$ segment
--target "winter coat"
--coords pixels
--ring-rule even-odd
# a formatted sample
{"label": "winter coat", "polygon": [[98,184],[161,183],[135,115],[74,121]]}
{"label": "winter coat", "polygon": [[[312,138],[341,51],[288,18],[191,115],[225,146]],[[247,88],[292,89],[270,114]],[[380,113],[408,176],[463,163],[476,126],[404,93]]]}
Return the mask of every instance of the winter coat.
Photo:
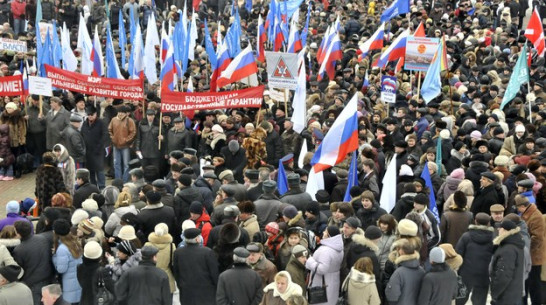
{"label": "winter coat", "polygon": [[147,260],[141,262],[139,265],[124,273],[115,286],[116,293],[116,297],[120,305],[146,305],[150,304],[163,305],[172,305],[172,296],[170,292],[168,276],[164,271],[156,267],[152,261]]}
{"label": "winter coat", "polygon": [[51,206],[51,199],[56,193],[63,192],[67,192],[66,186],[63,179],[63,176],[59,168],[48,164],[43,164],[38,167],[36,174],[36,182],[35,195],[38,200],[39,206],[42,211],[47,207]]}
{"label": "winter coat", "polygon": [[306,226],[305,224],[305,229],[311,231],[313,231],[316,236],[322,236],[322,235],[324,231],[327,227],[328,217],[324,214],[325,213],[321,211],[320,210],[319,215],[316,215],[314,220],[311,220],[308,216],[305,220]]}
{"label": "winter coat", "polygon": [[531,238],[530,249],[531,257],[533,266],[542,265],[544,261],[544,255],[546,244],[544,238],[545,238],[546,228],[544,220],[541,213],[535,204],[530,204],[526,210],[521,214],[521,218],[524,220],[527,225],[529,234]]}
{"label": "winter coat", "polygon": [[[343,257],[343,239],[341,234],[338,235],[321,240],[321,245],[315,252],[306,262],[306,267],[311,273],[311,277],[316,272],[309,285],[311,287],[321,286],[326,283],[327,286],[327,295],[328,301],[322,304],[335,305],[339,296],[340,280],[340,270]],[[324,282],[322,276],[324,276]]]}
{"label": "winter coat", "polygon": [[93,193],[100,193],[100,191],[97,187],[97,186],[88,182],[86,182],[78,187],[78,189],[74,192],[73,201],[73,207],[77,209],[81,208],[82,206],[83,201],[84,201],[90,197]]}
{"label": "winter coat", "polygon": [[380,190],[379,190],[377,174],[375,172],[371,172],[371,173],[367,175],[363,175],[359,182],[361,189],[365,190],[369,190],[373,193],[376,200],[379,200]]}
{"label": "winter coat", "polygon": [[[61,106],[60,110],[54,115],[53,110],[49,111],[46,116],[46,149],[51,151],[55,144],[61,143],[62,138],[61,133],[70,123],[70,113],[65,108]],[[46,17],[42,10],[43,18],[44,20]],[[43,3],[42,4],[42,9],[44,8]]]}
{"label": "winter coat", "polygon": [[66,148],[61,144],[57,144],[53,147],[60,147],[60,157],[58,157],[57,163],[58,168],[60,168],[63,178],[66,190],[68,192],[72,195],[74,194],[75,174],[75,164],[73,158],[69,154]]}
{"label": "winter coat", "polygon": [[208,238],[212,229],[212,225],[211,223],[209,214],[205,211],[203,209],[203,212],[200,217],[196,220],[194,221],[195,223],[196,228],[200,229],[201,231],[201,235],[203,240],[203,244],[206,245],[208,241]]}
{"label": "winter coat", "polygon": [[261,280],[258,274],[249,267],[246,263],[244,264],[236,263],[232,268],[220,274],[218,281],[218,285],[216,293],[216,305],[227,305],[231,304],[244,305],[258,305],[262,299],[263,293],[261,285]]}
{"label": "winter coat", "polygon": [[86,168],[92,171],[100,171],[104,170],[104,157],[105,153],[106,139],[108,132],[106,127],[103,121],[98,119],[91,125],[88,120],[85,120],[81,128],[80,132],[83,138],[85,143],[85,147],[86,157],[85,164]]}
{"label": "winter coat", "polygon": [[[294,246],[291,246],[288,242],[288,238],[285,238],[281,243],[275,259],[276,265],[278,270],[285,270],[286,267],[289,261],[292,256],[292,251]],[[308,244],[306,239],[305,238],[301,238],[299,244],[307,249],[308,249]]]}
{"label": "winter coat", "polygon": [[52,19],[56,18],[55,14],[55,7],[53,2],[48,0],[44,0],[46,1],[42,1],[42,18],[47,21],[51,21]]}
{"label": "winter coat", "polygon": [[478,161],[471,161],[470,164],[469,168],[466,170],[465,175],[465,179],[472,181],[473,185],[475,191],[479,189],[480,185],[481,173],[488,171],[488,165],[486,162]]}
{"label": "winter coat", "polygon": [[23,221],[29,223],[31,227],[31,232],[34,232],[34,227],[32,222],[25,217],[20,215],[16,213],[8,213],[5,218],[1,219],[0,222],[0,231],[6,226],[11,225],[15,225],[13,224],[17,221]]}
{"label": "winter coat", "polygon": [[471,212],[475,215],[480,212],[483,212],[489,215],[490,213],[490,207],[494,204],[500,203],[496,189],[494,183],[484,188],[479,189],[472,203]]}
{"label": "winter coat", "polygon": [[347,293],[347,300],[349,305],[380,305],[381,301],[379,295],[376,285],[376,280],[374,275],[358,271],[353,267],[350,272],[348,276],[344,281],[342,288],[343,289],[347,287],[346,291]]}
{"label": "winter coat", "polygon": [[144,237],[146,240],[150,233],[154,231],[156,225],[160,223],[165,223],[169,228],[169,232],[172,232],[173,236],[177,235],[180,226],[176,224],[176,220],[174,211],[172,207],[165,206],[161,203],[157,204],[149,204],[142,209],[141,210],[137,217],[141,226],[142,233],[144,234]]}
{"label": "winter coat", "polygon": [[442,204],[456,191],[459,184],[461,183],[462,179],[452,178],[454,177],[448,176],[447,176],[446,180],[441,186],[437,194],[437,203],[441,203]]}
{"label": "winter coat", "polygon": [[396,202],[395,206],[391,212],[391,213],[395,218],[398,221],[405,218],[408,213],[412,211],[414,207],[413,206],[414,202],[413,200],[416,194],[417,193],[406,193],[401,196],[401,198]]}
{"label": "winter coat", "polygon": [[130,256],[124,261],[122,261],[117,257],[114,261],[105,267],[111,270],[111,275],[114,281],[118,281],[124,273],[132,268],[136,267],[142,259],[142,255],[139,248],[134,254]]}
{"label": "winter coat", "polygon": [[172,294],[176,290],[175,281],[171,268],[172,264],[174,251],[176,250],[176,246],[173,243],[173,237],[168,233],[164,235],[158,235],[154,232],[151,232],[148,238],[148,242],[144,245],[152,246],[158,249],[160,251],[155,255],[157,255],[156,262],[156,267],[164,271],[167,275],[169,279],[170,290]]}
{"label": "winter coat", "polygon": [[330,196],[330,202],[338,202],[343,201],[346,190],[348,186],[348,180],[346,179],[340,179],[336,184],[334,187]]}
{"label": "winter coat", "polygon": [[303,294],[305,296],[306,296],[307,286],[306,280],[308,272],[305,266],[297,259],[292,255],[285,269],[290,275],[292,279],[293,282],[297,284],[302,288]]}
{"label": "winter coat", "polygon": [[159,126],[153,122],[151,126],[147,119],[142,119],[138,125],[137,135],[135,142],[135,151],[141,151],[143,158],[161,158],[161,153],[158,148],[159,138],[158,140],[159,132]]}
{"label": "winter coat", "polygon": [[454,170],[458,168],[461,168],[462,162],[463,159],[470,156],[470,152],[468,151],[467,150],[466,154],[462,154],[458,151],[454,149],[451,150],[451,155],[447,162],[445,166],[446,168],[447,174],[449,174]]}
{"label": "winter coat", "polygon": [[197,244],[188,244],[183,248],[179,248],[174,252],[173,263],[173,273],[180,292],[180,304],[215,304],[216,287],[218,282],[218,263],[214,253],[211,249]]}
{"label": "winter coat", "polygon": [[[381,272],[380,264],[377,255],[378,249],[377,245],[360,233],[356,233],[351,236],[352,242],[345,256],[345,260],[340,271],[341,275],[340,279],[343,281],[347,276],[357,260],[363,257],[367,257],[371,259],[373,267],[374,276],[379,279]],[[378,290],[379,292],[382,288],[379,286],[380,282],[376,282]]]}
{"label": "winter coat", "polygon": [[[15,1],[11,1],[11,13],[13,14],[13,18],[16,19],[23,19],[22,17],[25,15],[26,1],[13,0]],[[8,2],[6,1],[5,1],[6,3]]]}
{"label": "winter coat", "polygon": [[418,305],[418,295],[421,287],[421,283],[425,273],[419,262],[419,255],[417,251],[412,254],[406,255],[402,255],[395,259],[395,264],[398,266],[392,275],[385,289],[386,300],[391,304],[402,305]]}
{"label": "winter coat", "polygon": [[490,292],[492,300],[498,305],[519,304],[522,297],[524,274],[524,242],[520,233],[519,227],[501,234],[493,240],[493,244],[498,247],[493,254],[490,265],[490,280],[491,278]]}
{"label": "winter coat", "polygon": [[54,274],[53,269],[53,265],[51,262],[51,255],[52,257],[49,241],[44,236],[38,235],[33,235],[23,241],[17,246],[15,248],[13,252],[13,256],[18,265],[25,270],[25,272],[20,280],[28,286],[31,287],[41,282],[48,282],[52,279]]}
{"label": "winter coat", "polygon": [[371,225],[377,225],[377,220],[383,215],[388,213],[378,205],[380,204],[374,203],[372,207],[369,209],[362,208],[358,210],[357,215],[357,216],[360,220],[362,224],[362,229],[365,230]]}
{"label": "winter coat", "polygon": [[82,264],[82,258],[81,256],[77,258],[73,257],[67,246],[60,242],[59,241],[59,246],[53,255],[52,260],[56,270],[62,277],[62,294],[64,300],[70,303],[78,303],[81,298],[82,290],[77,279],[77,265]]}
{"label": "winter coat", "polygon": [[284,208],[288,205],[280,201],[274,194],[270,194],[264,193],[254,202],[256,210],[256,214],[261,228],[264,228],[266,224],[270,222],[274,222],[282,216],[282,212]]}
{"label": "winter coat", "polygon": [[136,137],[137,130],[135,122],[130,117],[126,117],[121,121],[117,116],[112,118],[108,127],[109,137],[110,135],[112,145],[116,148],[120,149],[127,148],[131,147]]}
{"label": "winter coat", "polygon": [[304,212],[306,207],[308,203],[312,201],[312,199],[310,195],[302,190],[299,186],[297,187],[293,187],[280,198],[280,201],[295,206],[298,211]]}
{"label": "winter coat", "polygon": [[282,275],[286,278],[287,284],[285,290],[282,294],[278,291],[277,287],[277,283],[271,283],[263,289],[264,295],[260,305],[287,305],[287,299],[291,296],[302,296],[302,290],[300,286],[293,282],[289,273],[285,271],[282,271],[278,273]]}
{"label": "winter coat", "polygon": [[460,209],[455,206],[451,206],[448,211],[443,214],[441,218],[440,226],[440,230],[442,241],[441,243],[450,243],[454,247],[455,247],[459,239],[467,230],[468,226],[472,223],[473,217],[472,213],[471,213],[465,209]]}
{"label": "winter coat", "polygon": [[239,148],[239,150],[234,154],[230,151],[228,146],[224,146],[220,151],[223,156],[224,156],[226,168],[232,170],[235,180],[240,183],[244,183],[243,176],[244,170],[247,164],[247,159],[245,154],[246,152],[244,148]]}
{"label": "winter coat", "polygon": [[0,162],[0,166],[5,167],[7,167],[14,164],[15,162],[15,157],[11,150],[9,134],[9,128],[8,124],[4,124],[0,125],[0,158],[3,158],[2,162]]}
{"label": "winter coat", "polygon": [[173,126],[167,133],[167,140],[166,145],[167,151],[165,152],[169,153],[175,150],[180,150],[181,152],[184,148],[188,148],[192,147],[192,137],[189,131],[185,129],[177,130]]}
{"label": "winter coat", "polygon": [[82,293],[80,305],[96,305],[96,298],[98,290],[99,277],[102,277],[106,289],[113,294],[115,293],[114,283],[107,268],[100,268],[100,260],[98,259],[94,260],[84,257],[82,264],[78,265],[77,270],[77,275],[78,281],[82,289]]}
{"label": "winter coat", "polygon": [[277,269],[275,265],[264,256],[266,255],[262,255],[262,256],[258,261],[256,264],[250,264],[251,268],[259,274],[262,281],[262,288],[264,288],[269,284],[275,281],[275,276],[277,273]]}
{"label": "winter coat", "polygon": [[[464,178],[458,186],[457,189],[458,190],[462,191],[465,195],[467,199],[467,207],[470,211],[473,201],[474,201],[474,192],[473,185],[471,181]],[[449,211],[448,210],[450,206],[454,205],[454,203],[453,194],[448,197],[444,203],[443,208],[443,212]]]}
{"label": "winter coat", "polygon": [[27,123],[19,109],[17,109],[11,113],[8,113],[5,109],[0,116],[0,124],[9,124],[9,131],[10,147],[14,148],[25,145],[26,143]]}
{"label": "winter coat", "polygon": [[61,133],[63,139],[63,143],[69,154],[73,158],[75,162],[83,163],[86,159],[86,151],[85,142],[82,136],[78,130],[72,125],[68,125]]}
{"label": "winter coat", "polygon": [[128,213],[133,213],[131,214],[137,215],[138,213],[134,205],[128,205],[130,206],[117,207],[114,211],[110,216],[104,226],[104,232],[111,236],[117,236],[122,226],[120,222],[122,216]]}
{"label": "winter coat", "polygon": [[252,239],[252,238],[255,234],[256,233],[260,231],[259,222],[258,224],[257,216],[253,214],[248,219],[244,221],[240,221],[240,222],[239,226],[247,232],[249,237]]}
{"label": "winter coat", "polygon": [[445,263],[436,264],[436,263],[431,266],[430,271],[424,275],[421,284],[418,300],[418,305],[451,305],[457,294],[458,289],[457,280],[457,274]]}
{"label": "winter coat", "polygon": [[203,199],[198,189],[190,186],[183,186],[179,190],[174,198],[174,210],[177,221],[182,221],[190,218],[190,214],[189,209],[192,202],[195,201],[203,202]]}
{"label": "winter coat", "polygon": [[384,233],[383,232],[382,236],[377,245],[378,248],[377,255],[381,268],[381,270],[384,270],[385,264],[387,262],[391,247],[396,238],[396,235],[392,234],[389,235]]}
{"label": "winter coat", "polygon": [[456,252],[463,257],[463,263],[458,272],[463,279],[464,282],[474,286],[489,286],[489,275],[488,268],[493,252],[493,228],[489,226],[475,225],[470,225],[467,232],[462,235],[455,248]]}
{"label": "winter coat", "polygon": [[283,144],[281,138],[277,132],[273,130],[272,132],[268,132],[267,136],[264,140],[266,147],[267,154],[266,161],[267,163],[276,167],[278,166],[279,160],[284,155],[283,150]]}

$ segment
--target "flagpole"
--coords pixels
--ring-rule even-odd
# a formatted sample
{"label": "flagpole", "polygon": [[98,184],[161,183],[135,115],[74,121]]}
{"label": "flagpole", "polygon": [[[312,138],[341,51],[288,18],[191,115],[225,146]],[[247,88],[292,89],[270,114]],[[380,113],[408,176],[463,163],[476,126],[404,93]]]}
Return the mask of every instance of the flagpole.
{"label": "flagpole", "polygon": [[417,99],[419,99],[420,92],[421,82],[421,71],[419,71],[417,72],[417,76],[418,80],[417,78],[418,83],[417,86]]}
{"label": "flagpole", "polygon": [[[163,136],[162,135],[162,113],[164,113],[160,110],[159,128],[159,137]],[[162,81],[160,79],[160,84],[159,88],[160,88],[159,92],[158,97],[161,98],[161,83]],[[161,150],[161,147],[162,139],[158,141],[158,149]]]}
{"label": "flagpole", "polygon": [[289,92],[289,89],[285,89],[284,98],[284,104],[285,112],[285,116],[288,116],[288,109],[287,105]]}
{"label": "flagpole", "polygon": [[[528,101],[529,113],[529,120],[531,124],[533,123],[532,120],[532,108],[531,101]],[[529,95],[530,93],[530,83],[531,82],[527,81],[527,91]],[[527,71],[529,71],[529,64],[527,60]],[[528,41],[528,39],[526,39],[525,43],[525,47],[527,45]],[[528,54],[524,54],[526,55],[527,58],[528,56]]]}
{"label": "flagpole", "polygon": [[43,109],[42,111],[43,103],[43,99],[42,95],[39,95],[39,116],[43,116]]}

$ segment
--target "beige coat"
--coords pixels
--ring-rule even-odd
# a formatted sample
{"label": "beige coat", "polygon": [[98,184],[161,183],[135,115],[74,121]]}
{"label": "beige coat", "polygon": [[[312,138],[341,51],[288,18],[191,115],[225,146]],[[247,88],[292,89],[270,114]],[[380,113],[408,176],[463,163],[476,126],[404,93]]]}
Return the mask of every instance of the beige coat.
{"label": "beige coat", "polygon": [[254,234],[260,231],[259,222],[258,224],[257,216],[253,214],[246,220],[241,222],[239,226],[247,232],[250,239],[252,240]]}
{"label": "beige coat", "polygon": [[176,286],[173,274],[170,267],[174,252],[176,250],[176,246],[172,243],[173,239],[170,234],[159,236],[153,232],[149,234],[148,241],[145,245],[152,246],[156,247],[159,251],[157,254],[157,258],[156,267],[166,272],[168,276],[171,293],[172,293],[176,290]]}
{"label": "beige coat", "polygon": [[377,289],[375,281],[375,276],[371,274],[364,273],[352,268],[350,274],[345,280],[343,284],[342,289],[347,289],[347,296],[349,305],[380,305],[381,303]]}

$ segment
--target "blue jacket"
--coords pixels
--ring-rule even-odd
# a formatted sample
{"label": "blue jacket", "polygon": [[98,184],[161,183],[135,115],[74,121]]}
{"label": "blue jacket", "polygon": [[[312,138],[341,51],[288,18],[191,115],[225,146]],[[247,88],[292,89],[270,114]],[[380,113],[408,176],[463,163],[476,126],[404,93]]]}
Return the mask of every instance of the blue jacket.
{"label": "blue jacket", "polygon": [[420,140],[422,135],[424,131],[426,131],[429,125],[429,123],[426,118],[422,117],[423,118],[420,118],[416,126],[416,130],[418,139]]}
{"label": "blue jacket", "polygon": [[70,303],[76,303],[80,302],[82,290],[77,279],[77,266],[82,263],[82,257],[74,258],[70,252],[67,246],[60,242],[59,246],[56,252],[52,257],[53,263],[57,272],[62,275],[62,292],[64,300]]}

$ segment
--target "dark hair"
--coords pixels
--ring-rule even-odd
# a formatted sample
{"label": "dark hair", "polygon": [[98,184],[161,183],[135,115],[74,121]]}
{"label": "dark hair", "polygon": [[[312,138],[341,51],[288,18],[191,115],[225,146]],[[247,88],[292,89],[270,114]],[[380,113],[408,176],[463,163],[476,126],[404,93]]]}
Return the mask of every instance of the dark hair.
{"label": "dark hair", "polygon": [[394,216],[390,214],[385,214],[381,216],[380,216],[377,222],[378,227],[380,223],[387,224],[388,226],[387,232],[385,232],[385,234],[390,235],[394,234],[396,230],[398,224]]}
{"label": "dark hair", "polygon": [[374,274],[373,265],[373,264],[370,258],[368,257],[361,257],[355,262],[354,267],[356,270],[372,275]]}
{"label": "dark hair", "polygon": [[28,221],[24,221],[20,220],[15,222],[14,225],[16,232],[20,235],[22,240],[26,239],[27,238],[31,235],[32,231],[32,229],[30,224]]}
{"label": "dark hair", "polygon": [[252,201],[248,200],[244,200],[246,201],[242,201],[239,203],[237,205],[241,213],[245,213],[252,214],[255,212],[255,205]]}

